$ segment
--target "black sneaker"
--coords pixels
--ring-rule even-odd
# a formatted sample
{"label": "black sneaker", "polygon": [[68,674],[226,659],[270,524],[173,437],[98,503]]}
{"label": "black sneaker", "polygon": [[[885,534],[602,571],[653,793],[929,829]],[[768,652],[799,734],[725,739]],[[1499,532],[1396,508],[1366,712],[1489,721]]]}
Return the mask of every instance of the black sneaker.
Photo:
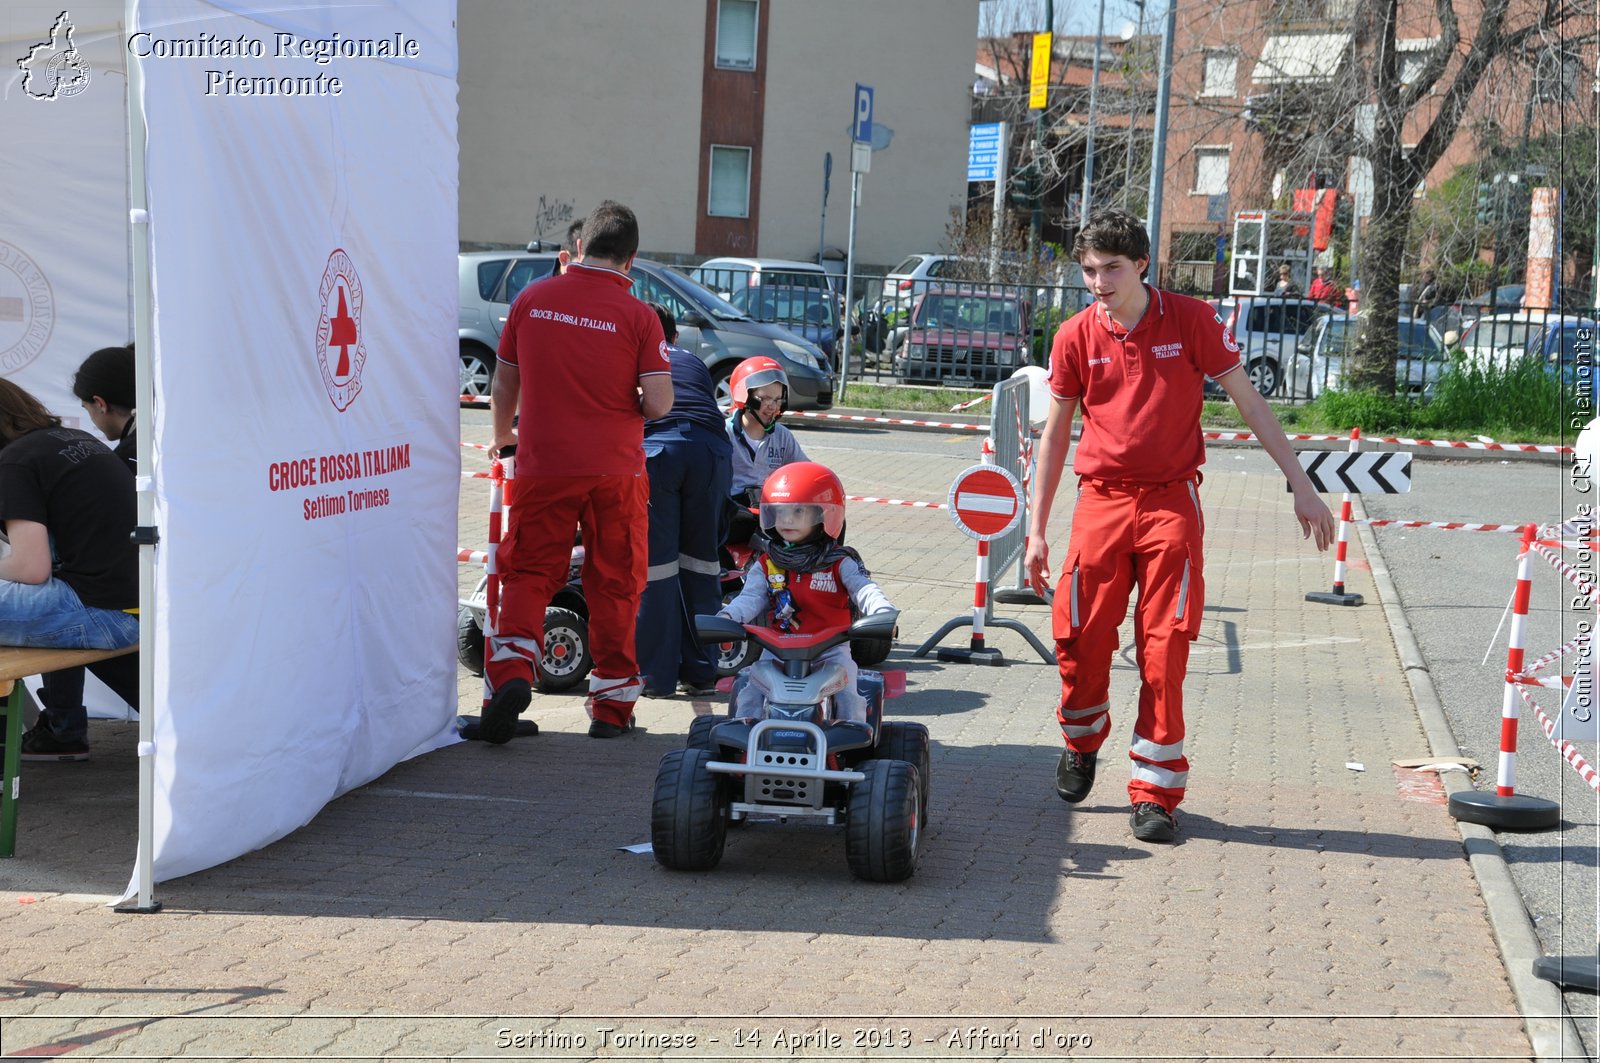
{"label": "black sneaker", "polygon": [[28,762],[74,762],[88,760],[90,755],[86,741],[82,739],[70,740],[61,739],[43,725],[37,725],[20,736],[20,760]]}
{"label": "black sneaker", "polygon": [[1168,843],[1174,841],[1177,831],[1177,824],[1173,814],[1155,802],[1139,802],[1133,806],[1131,821],[1133,835],[1136,839],[1147,842]]}
{"label": "black sneaker", "polygon": [[492,744],[505,744],[515,735],[518,716],[530,705],[532,696],[531,685],[527,680],[514,679],[508,681],[495,691],[488,705],[483,710],[478,730],[478,738]]}
{"label": "black sneaker", "polygon": [[596,719],[592,721],[588,731],[589,737],[603,739],[616,738],[628,732],[632,727],[631,719],[626,725],[619,725]]}
{"label": "black sneaker", "polygon": [[1087,797],[1094,782],[1098,753],[1080,753],[1067,747],[1061,756],[1056,773],[1056,788],[1060,797],[1070,803],[1079,803]]}

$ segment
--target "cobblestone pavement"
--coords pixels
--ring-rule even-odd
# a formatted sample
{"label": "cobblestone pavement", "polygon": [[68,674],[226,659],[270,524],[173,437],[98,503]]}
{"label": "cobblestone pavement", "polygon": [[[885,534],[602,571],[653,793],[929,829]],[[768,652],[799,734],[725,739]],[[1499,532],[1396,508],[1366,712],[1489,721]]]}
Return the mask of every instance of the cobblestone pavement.
{"label": "cobblestone pavement", "polygon": [[[133,727],[96,724],[96,758],[83,765],[29,765],[18,859],[0,865],[0,1051],[9,1054],[241,1058],[335,1057],[1111,1059],[1292,1058],[1529,1059],[1532,1053],[1462,843],[1435,779],[1393,769],[1392,760],[1430,754],[1382,611],[1308,605],[1304,591],[1325,587],[1331,563],[1299,540],[1281,478],[1257,452],[1214,451],[1202,491],[1208,522],[1206,619],[1187,683],[1192,777],[1177,846],[1148,846],[1131,839],[1122,758],[1138,683],[1128,650],[1113,670],[1113,733],[1091,798],[1071,807],[1054,795],[1056,673],[1011,632],[991,636],[1010,659],[1003,669],[938,663],[910,652],[945,620],[970,611],[973,550],[942,512],[877,505],[851,508],[851,538],[903,613],[901,642],[886,667],[905,670],[910,687],[887,711],[928,725],[933,737],[932,800],[916,877],[893,887],[852,880],[838,831],[757,824],[731,834],[722,866],[707,874],[674,874],[621,847],[647,841],[654,765],[708,706],[681,699],[642,702],[636,732],[614,742],[588,740],[580,695],[537,696],[529,712],[543,733],[496,748],[467,742],[409,762],[331,804],[308,826],[262,851],[158,887],[163,913],[118,916],[104,902],[125,885],[135,828]],[[801,440],[858,494],[943,501],[953,474],[974,461],[975,443],[907,433],[806,429]],[[463,480],[462,543],[482,542],[485,483]],[[1000,606],[1047,634],[1043,607]],[[476,712],[481,685],[463,672],[461,711]],[[486,440],[487,425],[467,414],[464,439]],[[1064,543],[1069,506],[1051,534]]]}

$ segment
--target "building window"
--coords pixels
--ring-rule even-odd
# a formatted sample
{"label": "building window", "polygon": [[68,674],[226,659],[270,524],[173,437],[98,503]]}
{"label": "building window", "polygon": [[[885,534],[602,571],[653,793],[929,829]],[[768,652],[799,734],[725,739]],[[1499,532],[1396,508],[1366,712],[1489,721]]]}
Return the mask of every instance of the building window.
{"label": "building window", "polygon": [[754,70],[756,65],[758,10],[758,0],[718,0],[715,65],[720,68],[729,68],[741,70]]}
{"label": "building window", "polygon": [[1414,38],[1397,40],[1400,82],[1404,85],[1411,85],[1418,79],[1438,42],[1438,38]]}
{"label": "building window", "polygon": [[1228,189],[1229,162],[1231,149],[1227,147],[1201,147],[1196,149],[1196,159],[1195,182],[1191,194],[1206,195],[1225,195]]}
{"label": "building window", "polygon": [[1202,96],[1211,97],[1231,97],[1235,95],[1238,60],[1237,54],[1231,51],[1207,51],[1204,57],[1204,80]]}
{"label": "building window", "polygon": [[751,148],[713,145],[711,149],[711,161],[707,213],[712,216],[744,218],[749,217],[749,197]]}

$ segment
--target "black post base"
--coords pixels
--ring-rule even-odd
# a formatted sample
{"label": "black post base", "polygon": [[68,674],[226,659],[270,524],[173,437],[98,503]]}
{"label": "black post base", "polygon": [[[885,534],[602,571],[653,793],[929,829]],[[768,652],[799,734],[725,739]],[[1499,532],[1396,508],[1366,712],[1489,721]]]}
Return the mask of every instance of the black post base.
{"label": "black post base", "polygon": [[1560,821],[1560,805],[1545,799],[1516,794],[1506,797],[1492,793],[1464,790],[1450,796],[1448,803],[1449,814],[1455,819],[1500,829],[1529,831],[1549,829],[1558,826]]}
{"label": "black post base", "polygon": [[1003,666],[1007,663],[999,649],[993,647],[967,648],[946,647],[937,649],[937,660],[948,662]]}
{"label": "black post base", "polygon": [[1331,592],[1310,592],[1305,595],[1305,600],[1310,602],[1344,606],[1361,606],[1364,600],[1361,594],[1329,591]]}
{"label": "black post base", "polygon": [[1558,957],[1543,957],[1534,961],[1533,972],[1536,976],[1569,989],[1579,989],[1591,992],[1600,992],[1600,956],[1562,956]]}

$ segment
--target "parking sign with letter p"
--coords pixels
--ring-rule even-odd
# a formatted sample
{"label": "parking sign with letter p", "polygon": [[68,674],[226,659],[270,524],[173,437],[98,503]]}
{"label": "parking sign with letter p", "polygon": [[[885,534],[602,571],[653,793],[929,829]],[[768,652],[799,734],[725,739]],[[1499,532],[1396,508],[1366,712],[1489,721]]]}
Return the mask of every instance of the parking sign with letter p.
{"label": "parking sign with letter p", "polygon": [[855,87],[855,102],[852,137],[855,142],[871,144],[872,137],[873,87],[857,83]]}

